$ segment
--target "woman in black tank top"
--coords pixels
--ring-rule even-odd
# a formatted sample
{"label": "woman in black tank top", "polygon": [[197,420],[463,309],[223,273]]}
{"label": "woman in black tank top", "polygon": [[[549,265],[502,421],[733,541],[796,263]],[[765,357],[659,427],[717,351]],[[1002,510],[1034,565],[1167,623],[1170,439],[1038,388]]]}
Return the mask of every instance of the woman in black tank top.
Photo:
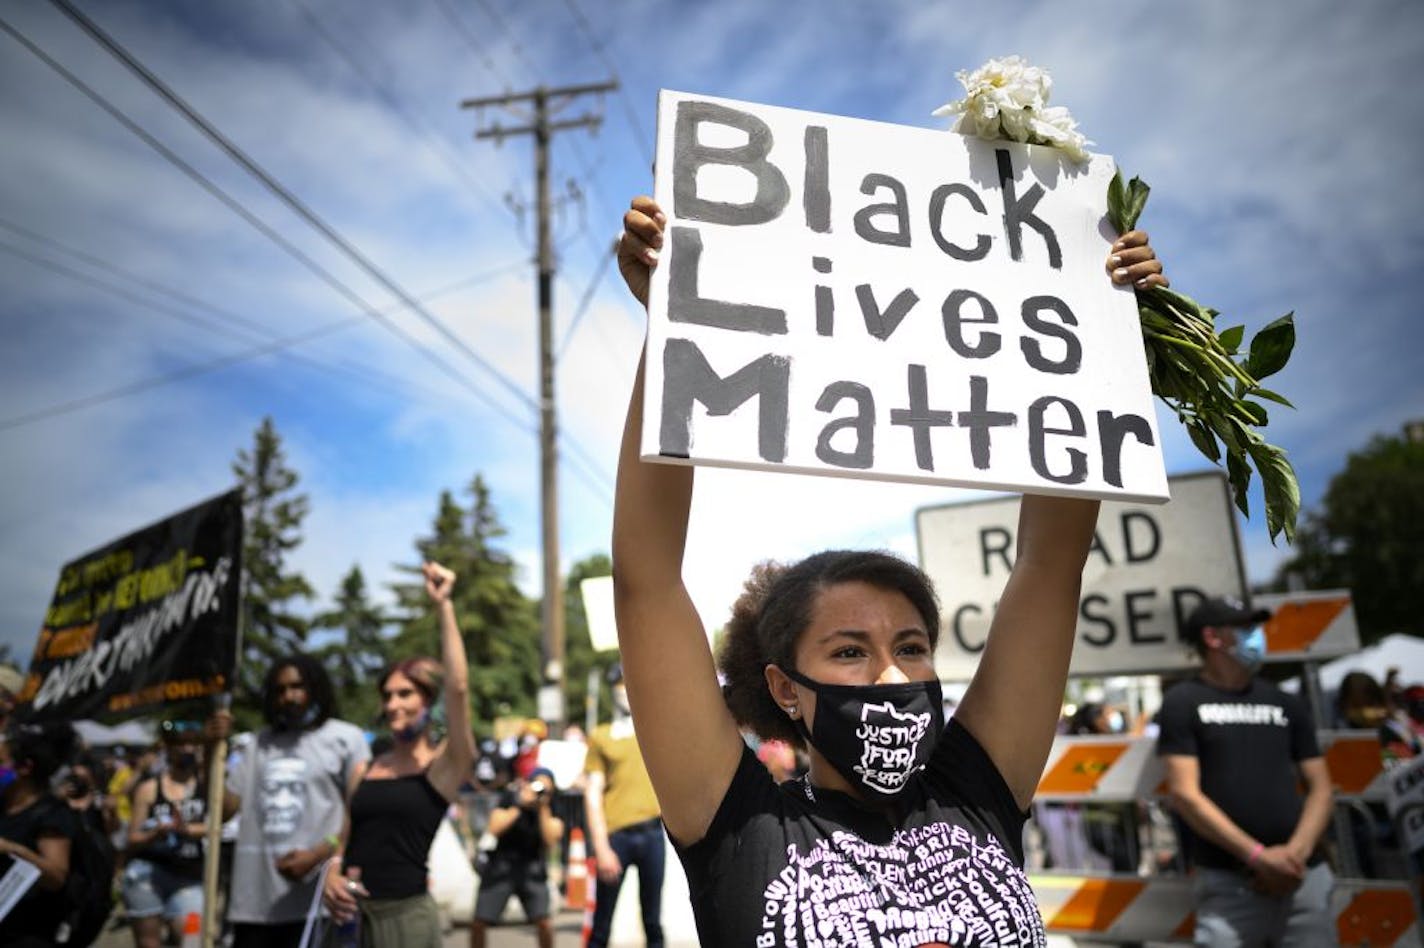
{"label": "woman in black tank top", "polygon": [[[440,925],[436,907],[427,890],[427,855],[441,820],[473,764],[475,752],[469,717],[466,655],[450,597],[456,576],[436,562],[423,565],[426,591],[439,616],[443,661],[426,658],[407,659],[387,669],[380,681],[383,713],[396,743],[392,750],[373,760],[365,771],[355,773],[349,795],[349,824],[340,871],[328,870],[324,890],[325,903],[339,923],[360,915],[363,945],[440,948]],[[448,729],[448,739],[437,745],[428,734],[432,707],[443,695]]]}

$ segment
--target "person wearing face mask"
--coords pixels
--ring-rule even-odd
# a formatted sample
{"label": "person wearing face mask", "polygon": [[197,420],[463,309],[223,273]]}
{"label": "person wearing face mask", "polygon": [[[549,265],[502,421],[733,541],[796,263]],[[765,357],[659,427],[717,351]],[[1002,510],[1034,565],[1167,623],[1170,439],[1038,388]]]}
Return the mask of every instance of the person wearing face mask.
{"label": "person wearing face mask", "polygon": [[[476,751],[470,720],[467,658],[451,597],[457,576],[439,563],[427,562],[422,567],[426,594],[439,619],[441,662],[425,657],[402,660],[389,667],[379,679],[383,716],[393,739],[392,747],[355,771],[349,790],[349,825],[342,863],[327,870],[322,898],[338,923],[359,923],[361,944],[376,948],[440,948],[441,926],[437,907],[429,892],[427,858],[435,833],[474,765]],[[443,699],[448,736],[439,741],[431,734],[432,710]]]}
{"label": "person wearing face mask", "polygon": [[187,915],[203,912],[203,870],[207,813],[207,792],[203,774],[203,723],[194,721],[165,720],[160,728],[165,762],[156,775],[140,782],[134,789],[127,847],[129,855],[121,879],[122,895],[138,948],[157,948],[164,943],[166,920],[172,940],[177,942]]}
{"label": "person wearing face mask", "polygon": [[313,656],[297,653],[278,660],[267,671],[260,696],[264,725],[229,773],[225,804],[242,815],[234,852],[227,916],[233,924],[234,948],[296,948],[319,881],[317,869],[337,852],[345,818],[345,793],[354,773],[370,759],[370,751],[361,729],[338,718],[334,689],[326,669]]}
{"label": "person wearing face mask", "polygon": [[617,899],[629,867],[637,867],[641,915],[648,948],[659,948],[664,943],[661,922],[661,894],[664,876],[666,848],[659,807],[634,730],[621,664],[615,664],[608,670],[613,706],[613,722],[596,727],[589,738],[586,760],[585,816],[596,865],[595,909],[588,946],[598,948],[608,944]]}
{"label": "person wearing face mask", "polygon": [[1334,877],[1318,850],[1334,802],[1330,779],[1318,746],[1313,722],[1304,701],[1256,675],[1267,648],[1262,625],[1271,614],[1225,598],[1201,601],[1188,618],[1182,636],[1196,648],[1202,662],[1200,674],[1167,691],[1159,716],[1158,754],[1164,759],[1171,804],[1194,833],[1196,945],[1333,945],[1335,927],[1328,907]]}
{"label": "person wearing face mask", "polygon": [[[723,946],[839,945],[1046,944],[1043,923],[1022,865],[1024,816],[1052,747],[1075,634],[1081,576],[1099,511],[1096,500],[1029,495],[1021,503],[1016,560],[973,679],[947,726],[932,654],[942,625],[932,584],[919,568],[888,553],[838,550],[818,553],[791,565],[758,568],[732,612],[716,663],[681,573],[695,468],[642,461],[643,367],[638,367],[620,453],[613,531],[614,601],[627,692],[639,743],[666,826],[685,867],[701,944]],[[639,196],[625,215],[618,266],[631,291],[644,305],[667,219],[655,201]],[[1116,241],[1103,279],[1143,287],[1166,284],[1145,234],[1133,231]],[[777,786],[742,739],[740,729],[809,749],[807,776]],[[773,533],[775,524],[757,523],[754,530]]]}
{"label": "person wearing face mask", "polygon": [[[1136,847],[1133,842],[1136,833],[1135,804],[1086,802],[1081,804],[1070,804],[1078,807],[1084,841],[1102,860],[1111,871],[1121,873],[1135,872],[1137,868]],[[1126,718],[1121,709],[1101,702],[1086,702],[1078,708],[1069,723],[1068,734],[1075,736],[1109,736],[1126,732]],[[1055,868],[1081,868],[1059,863]]]}

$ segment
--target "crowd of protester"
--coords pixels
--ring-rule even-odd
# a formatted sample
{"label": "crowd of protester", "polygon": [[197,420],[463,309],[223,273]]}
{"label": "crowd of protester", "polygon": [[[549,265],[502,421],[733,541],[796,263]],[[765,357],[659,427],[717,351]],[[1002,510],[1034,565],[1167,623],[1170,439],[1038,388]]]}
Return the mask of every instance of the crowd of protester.
{"label": "crowd of protester", "polygon": [[[5,668],[0,674],[0,874],[18,859],[39,869],[37,881],[0,923],[0,943],[18,947],[91,944],[105,927],[128,927],[140,948],[178,943],[184,921],[203,910],[202,863],[207,822],[204,754],[215,731],[212,721],[164,719],[151,745],[87,748],[68,724],[26,725],[9,720],[20,676]],[[399,748],[399,733],[377,737],[339,719],[330,682],[319,662],[297,654],[269,668],[262,699],[264,727],[232,745],[223,817],[231,820],[223,896],[228,944],[297,946],[312,906],[316,872],[348,842],[347,798],[371,760]],[[547,723],[533,718],[472,742],[472,756],[451,779],[458,792],[431,798],[432,820],[452,820],[481,879],[472,933],[475,947],[515,900],[544,944],[551,944],[549,887],[568,855],[571,833],[593,830],[585,811],[588,771],[560,789],[552,772],[540,766],[541,744],[551,736]],[[1034,818],[1043,844],[1037,860],[1043,868],[1149,872],[1182,867],[1182,860],[1153,841],[1171,814],[1154,802],[1139,801],[1135,816],[1114,805],[1036,805]],[[1375,732],[1385,768],[1424,755],[1424,685],[1403,683],[1396,668],[1381,681],[1359,670],[1344,676],[1324,726]],[[1157,720],[1101,700],[1065,706],[1061,734],[1156,736]],[[1352,807],[1348,823],[1363,876],[1381,871],[1372,855],[1393,845],[1393,828],[1382,807],[1371,807],[1370,819]],[[806,772],[805,752],[775,739],[752,742],[755,755],[779,784]],[[407,728],[423,724],[440,678],[431,661]],[[601,807],[609,763],[605,749],[593,769]],[[582,745],[588,738],[572,724],[558,738]],[[419,666],[404,671],[411,682],[422,680]],[[598,848],[610,848],[605,826]],[[610,740],[606,725],[597,740]]]}

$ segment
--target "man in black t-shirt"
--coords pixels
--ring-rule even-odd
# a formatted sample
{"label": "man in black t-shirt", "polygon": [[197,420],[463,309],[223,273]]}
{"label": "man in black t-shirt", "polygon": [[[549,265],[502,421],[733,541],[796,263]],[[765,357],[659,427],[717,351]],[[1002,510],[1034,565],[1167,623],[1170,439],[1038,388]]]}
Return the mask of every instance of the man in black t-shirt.
{"label": "man in black t-shirt", "polygon": [[517,896],[529,922],[536,924],[539,948],[552,948],[554,942],[550,914],[547,875],[548,848],[558,845],[563,833],[563,822],[552,815],[551,802],[555,787],[552,771],[537,767],[526,780],[516,780],[507,786],[489,819],[488,830],[499,840],[482,873],[471,932],[471,948],[484,948],[487,927],[498,922],[510,897]]}
{"label": "man in black t-shirt", "polygon": [[1313,723],[1303,701],[1255,675],[1266,649],[1262,624],[1271,614],[1224,598],[1203,601],[1188,619],[1183,634],[1203,658],[1201,674],[1167,691],[1160,714],[1159,756],[1163,756],[1174,809],[1195,833],[1196,945],[1335,945],[1329,901],[1333,877],[1315,849],[1330,817],[1333,790],[1317,744]]}

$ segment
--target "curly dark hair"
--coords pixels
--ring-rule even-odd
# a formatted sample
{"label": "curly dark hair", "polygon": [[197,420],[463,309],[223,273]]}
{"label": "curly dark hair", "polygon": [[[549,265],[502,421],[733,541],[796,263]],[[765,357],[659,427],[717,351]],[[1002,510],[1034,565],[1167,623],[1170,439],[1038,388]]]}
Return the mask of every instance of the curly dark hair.
{"label": "curly dark hair", "polygon": [[768,663],[794,669],[795,648],[801,633],[809,626],[817,597],[826,588],[845,582],[862,582],[904,595],[924,619],[933,649],[939,637],[939,605],[931,582],[919,568],[893,554],[877,551],[832,550],[818,553],[789,566],[770,562],[759,564],[747,580],[743,592],[734,605],[716,661],[724,679],[724,698],[736,722],[763,740],[783,740],[797,747],[804,747],[802,734],[772,698],[763,672]]}
{"label": "curly dark hair", "polygon": [[338,716],[337,702],[331,678],[323,665],[313,656],[303,653],[293,653],[278,660],[269,668],[262,685],[261,704],[264,719],[269,727],[276,728],[278,721],[278,701],[277,678],[285,668],[296,668],[308,695],[309,706],[316,709],[316,715],[310,727],[318,727],[330,718]]}

